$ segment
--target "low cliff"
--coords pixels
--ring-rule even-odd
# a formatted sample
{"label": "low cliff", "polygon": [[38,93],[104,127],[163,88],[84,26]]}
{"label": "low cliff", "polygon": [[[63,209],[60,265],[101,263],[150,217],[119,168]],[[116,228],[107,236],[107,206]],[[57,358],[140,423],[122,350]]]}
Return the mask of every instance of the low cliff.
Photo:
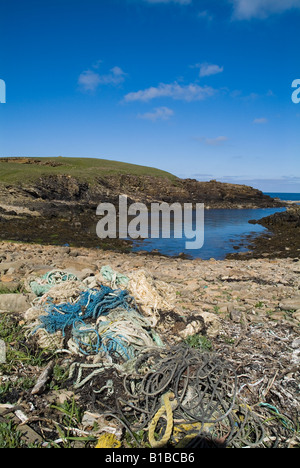
{"label": "low cliff", "polygon": [[194,179],[180,179],[167,172],[147,167],[104,160],[95,160],[80,158],[44,158],[40,159],[32,158],[1,158],[0,163],[0,201],[12,204],[24,204],[33,207],[46,202],[73,202],[96,205],[102,202],[116,202],[120,194],[126,194],[130,200],[146,203],[157,202],[204,203],[206,208],[261,208],[282,206],[281,202],[275,200],[258,190],[248,186],[218,182],[214,180],[207,182],[200,182]]}

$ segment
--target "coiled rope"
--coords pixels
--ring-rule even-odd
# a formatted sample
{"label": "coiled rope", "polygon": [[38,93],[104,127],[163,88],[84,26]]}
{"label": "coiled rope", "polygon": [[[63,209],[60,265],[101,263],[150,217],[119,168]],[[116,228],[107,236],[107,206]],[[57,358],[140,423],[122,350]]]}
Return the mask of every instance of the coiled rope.
{"label": "coiled rope", "polygon": [[[149,431],[148,435],[150,444],[152,448],[159,448],[165,446],[169,440],[171,436],[173,429],[173,410],[177,405],[176,400],[170,401],[170,398],[174,398],[174,394],[172,392],[168,392],[162,396],[162,405],[153,418],[151,422],[149,427]],[[164,435],[161,439],[157,441],[154,436],[155,430],[159,420],[164,414],[166,412],[167,423]]]}
{"label": "coiled rope", "polygon": [[125,285],[123,286],[128,286],[129,280],[128,276],[125,275],[114,270],[108,265],[106,265],[101,268],[100,272],[105,280],[109,282],[112,288],[121,287],[119,286]]}
{"label": "coiled rope", "polygon": [[51,270],[40,278],[30,281],[29,279],[29,286],[33,293],[37,296],[42,296],[53,288],[53,286],[72,280],[79,281],[76,275],[62,270]]}
{"label": "coiled rope", "polygon": [[[74,388],[84,388],[91,392],[95,408],[104,415],[116,418],[126,429],[132,437],[140,430],[147,434],[151,447],[160,448],[169,444],[180,447],[197,446],[210,446],[257,447],[264,440],[265,434],[261,419],[249,406],[237,398],[237,377],[233,368],[213,353],[202,352],[181,344],[162,348],[153,347],[142,350],[135,358],[120,364],[112,363],[87,364],[77,363],[72,364],[72,378],[78,373],[74,383]],[[112,384],[107,379],[108,374],[103,371],[115,370],[108,375],[116,390],[115,399],[104,396],[104,391],[112,392]],[[103,388],[103,378],[107,380],[106,384]]]}
{"label": "coiled rope", "polygon": [[[153,348],[142,351],[137,358],[132,372],[125,375],[123,382],[124,388],[128,396],[127,400],[120,398],[117,413],[122,421],[134,431],[150,429],[148,436],[151,444],[156,444],[153,434],[158,425],[162,431],[161,417],[165,412],[167,416],[167,425],[162,440],[158,441],[159,446],[165,445],[167,439],[171,442],[176,443],[170,430],[173,421],[180,422],[182,428],[186,425],[201,440],[212,438],[225,441],[232,446],[257,446],[264,439],[264,431],[261,423],[251,409],[237,400],[237,377],[233,368],[213,353],[204,353],[181,344],[172,347],[164,348]],[[170,395],[170,391],[177,404],[172,415],[166,399],[162,407],[161,401],[162,395]]]}

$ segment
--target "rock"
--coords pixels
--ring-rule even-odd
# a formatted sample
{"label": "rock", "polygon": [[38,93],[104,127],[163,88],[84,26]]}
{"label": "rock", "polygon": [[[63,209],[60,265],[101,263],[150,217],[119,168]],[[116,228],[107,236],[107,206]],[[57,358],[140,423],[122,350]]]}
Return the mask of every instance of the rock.
{"label": "rock", "polygon": [[20,283],[16,281],[11,281],[7,282],[2,280],[4,279],[1,279],[0,284],[0,291],[6,292],[8,293],[16,291],[20,288]]}
{"label": "rock", "polygon": [[25,423],[29,418],[20,410],[18,410],[18,406],[14,407],[13,405],[0,405],[0,417],[3,412],[7,418],[9,413],[9,419],[13,421],[16,426],[16,430],[20,435],[22,439],[28,446],[32,445],[41,445],[44,441],[41,436]]}
{"label": "rock", "polygon": [[31,301],[35,296],[31,294],[0,294],[0,312],[10,312],[21,313],[26,311],[30,306]]}
{"label": "rock", "polygon": [[73,260],[75,261],[66,261],[64,264],[64,268],[66,271],[73,272],[71,273],[76,272],[75,274],[87,270],[88,270],[90,275],[91,271],[93,273],[97,271],[97,269],[96,265],[90,263],[86,260],[85,262],[81,261],[77,261]]}
{"label": "rock", "polygon": [[270,317],[273,320],[277,321],[281,321],[285,319],[285,315],[286,315],[284,312],[276,311],[272,313]]}
{"label": "rock", "polygon": [[75,398],[74,392],[69,390],[63,389],[59,389],[61,390],[55,390],[50,393],[46,395],[47,402],[50,404],[55,404],[64,405],[65,402],[74,398]]}
{"label": "rock", "polygon": [[222,314],[227,314],[228,312],[228,306],[226,305],[222,305],[218,306],[219,308],[219,313]]}
{"label": "rock", "polygon": [[295,349],[300,349],[300,337],[298,337],[294,339],[291,345],[292,348]]}
{"label": "rock", "polygon": [[234,309],[230,310],[230,317],[232,321],[236,323],[240,323],[242,316],[242,312],[238,310]]}
{"label": "rock", "polygon": [[296,295],[288,299],[283,300],[279,305],[279,307],[283,310],[299,310],[300,308],[300,295]]}
{"label": "rock", "polygon": [[180,332],[179,333],[180,337],[184,339],[185,339],[189,336],[192,336],[196,334],[201,334],[203,330],[203,321],[197,320],[195,320],[187,325],[185,329]]}
{"label": "rock", "polygon": [[199,314],[204,320],[207,336],[210,338],[215,338],[219,335],[221,327],[221,323],[220,320],[217,315],[209,312],[202,312]]}
{"label": "rock", "polygon": [[10,283],[14,281],[14,276],[13,276],[7,272],[7,274],[1,276],[1,282],[4,283]]}
{"label": "rock", "polygon": [[293,350],[291,361],[294,365],[299,366],[300,364],[300,348]]}
{"label": "rock", "polygon": [[188,281],[187,281],[186,285],[186,289],[191,292],[194,292],[198,290],[199,289],[199,285],[197,281],[198,280],[190,280]]}
{"label": "rock", "polygon": [[71,257],[75,257],[74,258],[78,256],[79,254],[79,252],[75,250],[71,250],[69,253],[70,258]]}
{"label": "rock", "polygon": [[24,261],[20,260],[22,261],[16,261],[8,262],[10,261],[2,262],[0,264],[0,273],[2,274],[6,274],[7,271],[13,268],[14,268],[14,271],[20,270],[25,267],[25,265]]}
{"label": "rock", "polygon": [[82,270],[79,279],[83,280],[83,279],[93,276],[95,276],[96,268],[86,268]]}
{"label": "rock", "polygon": [[298,310],[293,314],[293,318],[298,321],[300,322],[300,309]]}
{"label": "rock", "polygon": [[34,387],[31,392],[32,395],[36,395],[42,393],[44,391],[46,384],[50,378],[52,374],[54,366],[54,362],[53,360],[48,363],[48,364],[39,377]]}
{"label": "rock", "polygon": [[0,274],[4,275],[7,272],[11,265],[9,262],[3,262],[1,263],[0,264]]}

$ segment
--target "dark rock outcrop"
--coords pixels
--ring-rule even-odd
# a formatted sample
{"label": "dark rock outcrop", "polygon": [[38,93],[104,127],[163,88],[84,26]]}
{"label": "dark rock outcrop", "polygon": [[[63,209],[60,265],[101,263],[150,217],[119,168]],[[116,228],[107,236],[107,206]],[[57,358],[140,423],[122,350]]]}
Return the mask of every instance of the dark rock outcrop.
{"label": "dark rock outcrop", "polygon": [[267,231],[261,235],[249,240],[249,251],[246,256],[236,253],[228,255],[228,258],[234,259],[257,258],[263,257],[270,258],[300,258],[300,206],[296,205],[287,208],[286,211],[279,212],[259,220],[251,220],[251,224],[259,224],[267,228]]}
{"label": "dark rock outcrop", "polygon": [[[97,204],[104,201],[116,202],[120,194],[126,194],[130,200],[146,203],[157,202],[204,203],[206,208],[262,208],[283,206],[281,202],[265,195],[260,191],[249,186],[217,182],[218,181],[202,182],[192,179],[177,179],[173,181],[163,177],[127,175],[122,174],[107,176],[103,178],[97,176],[92,184],[67,175],[49,175],[41,177],[34,182],[29,184],[25,182],[17,187],[17,191],[12,187],[0,187],[0,201],[9,197],[12,202],[20,202],[23,198],[26,203],[38,201],[59,201]],[[10,188],[9,195],[6,193]]]}

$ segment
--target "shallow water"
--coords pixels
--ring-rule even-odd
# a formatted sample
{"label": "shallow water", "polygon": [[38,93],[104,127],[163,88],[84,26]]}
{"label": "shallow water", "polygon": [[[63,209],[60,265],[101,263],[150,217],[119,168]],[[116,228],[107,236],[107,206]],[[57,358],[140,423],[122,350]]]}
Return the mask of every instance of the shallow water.
{"label": "shallow water", "polygon": [[192,241],[192,239],[187,239],[183,234],[182,238],[174,238],[173,233],[173,227],[171,224],[171,238],[167,239],[161,238],[155,239],[151,238],[133,241],[133,251],[145,250],[146,251],[151,251],[155,249],[159,252],[166,255],[175,256],[184,253],[193,258],[200,258],[206,260],[212,258],[219,260],[224,259],[228,253],[241,252],[248,250],[246,236],[258,235],[268,230],[258,224],[249,224],[249,220],[257,220],[275,213],[276,212],[285,211],[285,208],[268,208],[266,209],[231,209],[205,210],[204,225],[204,246],[200,249],[185,249],[186,241]]}

